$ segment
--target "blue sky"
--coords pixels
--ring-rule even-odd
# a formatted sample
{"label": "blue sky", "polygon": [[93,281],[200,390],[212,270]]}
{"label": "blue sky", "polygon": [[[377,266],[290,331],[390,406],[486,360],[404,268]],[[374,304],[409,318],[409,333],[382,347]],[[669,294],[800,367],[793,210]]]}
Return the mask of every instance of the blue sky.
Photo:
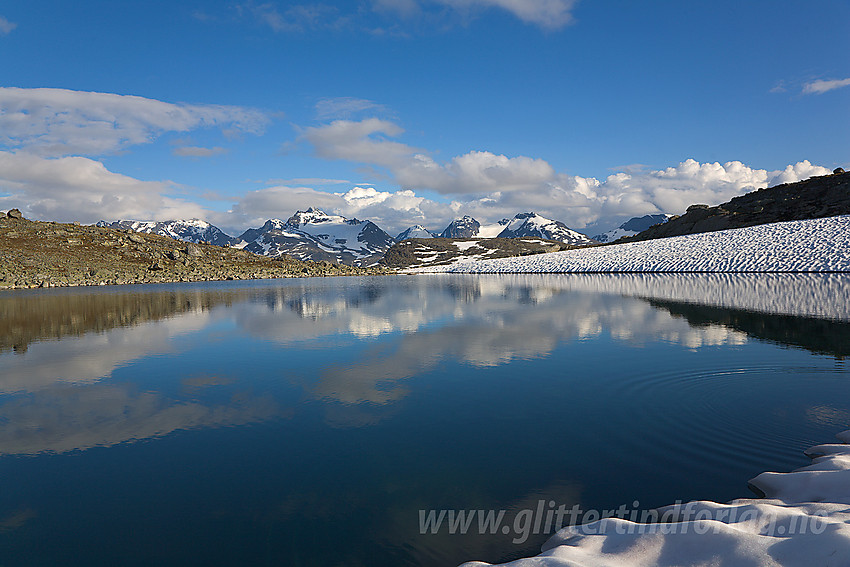
{"label": "blue sky", "polygon": [[605,228],[630,216],[659,212],[680,213],[693,202],[715,204],[756,187],[809,177],[840,166],[850,169],[850,5],[844,0],[800,1],[622,2],[595,0],[438,0],[134,2],[30,0],[0,4],[0,208],[19,207],[32,217],[54,220],[205,218],[233,233],[312,205],[351,217],[370,218],[393,234],[415,222],[437,230],[462,213],[490,222],[530,209],[578,228]]}

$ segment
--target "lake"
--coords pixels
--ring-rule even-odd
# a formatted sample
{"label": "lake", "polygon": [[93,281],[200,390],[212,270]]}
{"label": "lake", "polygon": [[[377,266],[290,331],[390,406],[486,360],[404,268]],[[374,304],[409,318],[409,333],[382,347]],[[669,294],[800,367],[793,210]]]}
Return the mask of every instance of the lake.
{"label": "lake", "polygon": [[[3,292],[0,305],[0,566],[286,565],[291,566],[452,566],[472,559],[497,562],[535,554],[554,529],[552,514],[562,507],[591,513],[624,507],[631,513],[695,498],[722,501],[752,496],[746,481],[764,470],[786,471],[809,463],[801,451],[850,427],[850,375],[844,359],[850,352],[850,276],[839,274],[579,274],[523,276],[436,275],[284,280]],[[489,512],[503,521],[497,526],[478,524]],[[472,518],[466,530],[456,522]]]}

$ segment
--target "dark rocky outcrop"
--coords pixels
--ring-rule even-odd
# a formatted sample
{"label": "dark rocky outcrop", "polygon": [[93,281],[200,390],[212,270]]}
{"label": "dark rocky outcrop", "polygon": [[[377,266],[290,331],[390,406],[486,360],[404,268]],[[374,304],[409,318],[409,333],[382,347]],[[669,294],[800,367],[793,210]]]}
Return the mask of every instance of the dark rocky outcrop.
{"label": "dark rocky outcrop", "polygon": [[459,219],[453,220],[443,231],[439,236],[443,238],[467,238],[477,236],[480,225],[478,221],[470,216],[466,215]]}
{"label": "dark rocky outcrop", "polygon": [[488,259],[528,255],[567,250],[575,247],[558,241],[546,240],[538,238],[530,239],[517,238],[455,239],[438,237],[407,239],[392,246],[386,253],[380,264],[388,267],[400,269],[450,264],[459,259]]}
{"label": "dark rocky outcrop", "polygon": [[814,177],[804,181],[776,186],[751,192],[714,207],[702,204],[691,205],[683,216],[673,217],[666,223],[653,226],[636,235],[622,238],[616,242],[637,241],[745,227],[777,222],[827,217],[850,214],[850,172]]}

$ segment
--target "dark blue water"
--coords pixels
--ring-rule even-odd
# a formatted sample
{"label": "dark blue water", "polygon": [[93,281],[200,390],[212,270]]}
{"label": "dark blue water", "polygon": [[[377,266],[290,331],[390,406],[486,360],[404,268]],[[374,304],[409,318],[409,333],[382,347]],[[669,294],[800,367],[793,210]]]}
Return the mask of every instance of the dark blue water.
{"label": "dark blue water", "polygon": [[[345,566],[455,565],[473,559],[495,562],[537,553],[548,535],[545,524],[534,530],[517,519],[564,505],[585,510],[648,509],[681,500],[750,497],[746,480],[765,470],[785,471],[808,464],[801,451],[850,427],[850,374],[843,360],[850,352],[849,279],[843,276],[569,275],[561,276],[415,276],[251,282],[4,293],[0,305],[0,566],[264,565]],[[479,534],[477,521],[467,533],[421,533],[420,510],[505,510],[505,532]]]}

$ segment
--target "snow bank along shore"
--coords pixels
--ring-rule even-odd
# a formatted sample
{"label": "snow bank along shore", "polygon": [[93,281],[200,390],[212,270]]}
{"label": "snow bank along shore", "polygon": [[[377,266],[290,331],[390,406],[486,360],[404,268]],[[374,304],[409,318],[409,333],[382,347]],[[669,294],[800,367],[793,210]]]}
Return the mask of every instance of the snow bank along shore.
{"label": "snow bank along shore", "polygon": [[[725,505],[703,500],[659,508],[660,523],[637,523],[627,519],[609,518],[587,524],[568,527],[558,532],[544,544],[540,555],[503,564],[512,567],[684,567],[691,566],[734,567],[795,567],[799,566],[838,567],[850,565],[850,429],[837,435],[840,443],[820,445],[806,451],[806,455],[813,459],[812,464],[789,473],[764,472],[749,482],[755,489],[764,494],[764,498],[733,500]],[[483,567],[490,564],[470,561],[461,567]]]}
{"label": "snow bank along shore", "polygon": [[767,224],[751,227],[606,246],[587,248],[529,256],[477,261],[459,261],[454,265],[425,268],[412,271],[466,273],[560,273],[625,272],[850,272],[850,214],[842,216]]}

